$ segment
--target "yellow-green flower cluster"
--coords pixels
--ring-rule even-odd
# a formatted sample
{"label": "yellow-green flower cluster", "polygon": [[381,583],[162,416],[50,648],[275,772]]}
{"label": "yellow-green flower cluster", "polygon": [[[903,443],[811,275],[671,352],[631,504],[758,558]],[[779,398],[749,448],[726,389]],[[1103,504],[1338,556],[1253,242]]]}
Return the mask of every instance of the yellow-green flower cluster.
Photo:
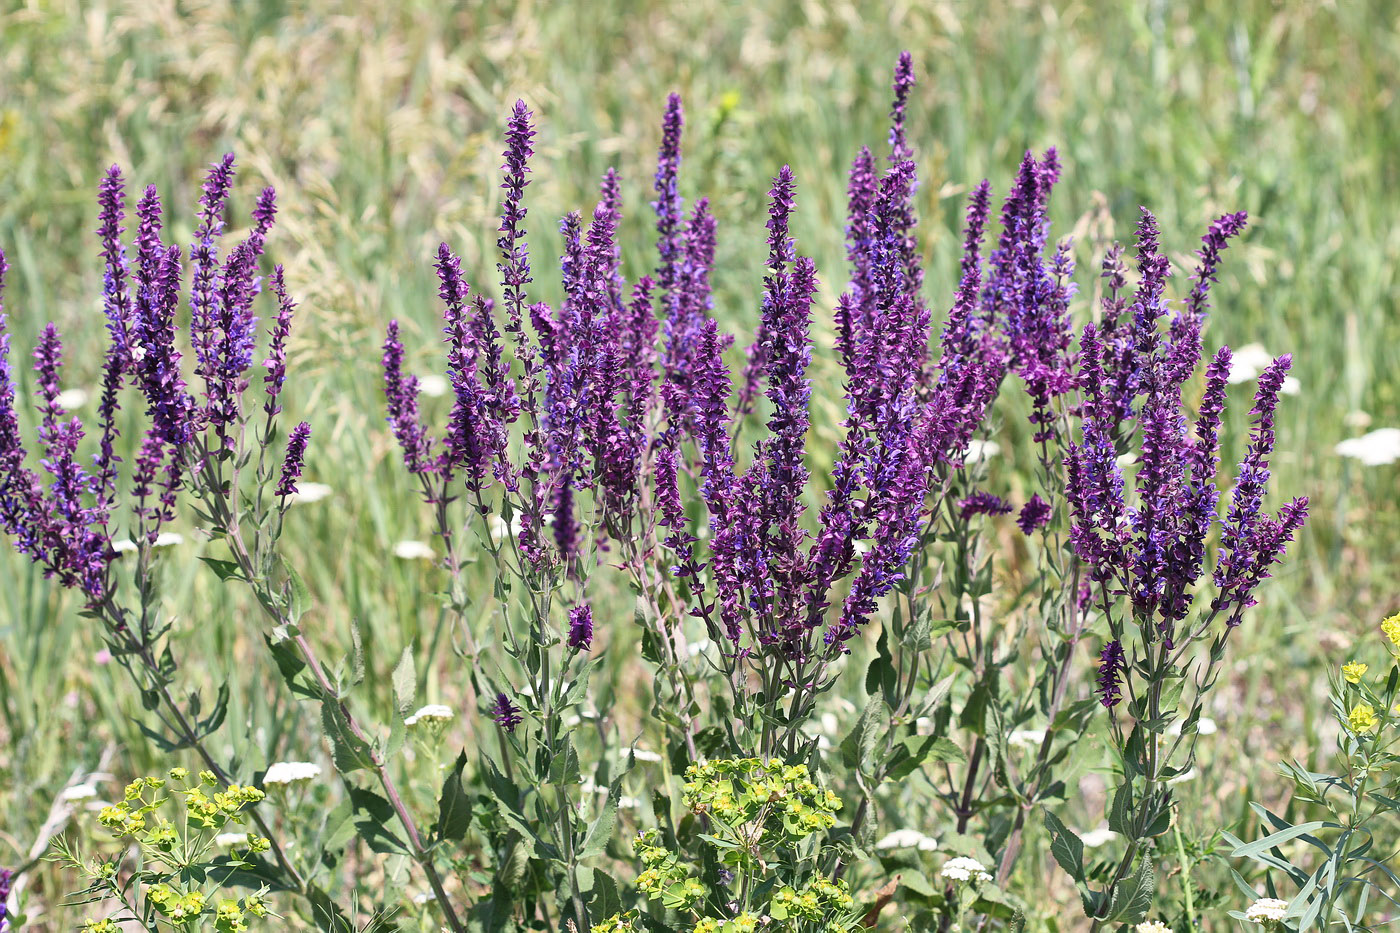
{"label": "yellow-green flower cluster", "polygon": [[[264,799],[264,792],[254,787],[230,783],[224,791],[206,792],[205,786],[216,787],[217,783],[212,772],[201,772],[197,783],[190,783],[187,769],[177,768],[170,771],[170,780],[150,776],[136,779],[126,786],[123,801],[101,808],[97,820],[117,837],[129,836],[156,850],[169,853],[179,842],[179,835],[173,824],[156,812],[171,799],[158,793],[163,789],[183,797],[189,822],[207,829],[218,830],[230,822],[243,823],[241,809]],[[261,837],[251,837],[248,846],[254,851],[265,851],[271,844]]]}
{"label": "yellow-green flower cluster", "polygon": [[706,893],[705,886],[699,881],[688,876],[688,871],[675,854],[659,844],[661,834],[655,829],[649,829],[639,834],[634,841],[634,850],[645,868],[637,878],[637,887],[651,898],[661,900],[668,909],[690,909],[702,901]]}
{"label": "yellow-green flower cluster", "polygon": [[1359,684],[1366,673],[1368,669],[1368,665],[1362,662],[1352,661],[1341,666],[1341,671],[1343,678],[1347,683],[1354,684]]}
{"label": "yellow-green flower cluster", "polygon": [[760,918],[748,912],[744,912],[731,919],[702,918],[693,929],[692,933],[753,933],[760,926]]}
{"label": "yellow-green flower cluster", "polygon": [[615,914],[596,924],[591,927],[591,933],[631,933],[635,930],[634,923],[639,914],[635,909]]}
{"label": "yellow-green flower cluster", "polygon": [[1382,632],[1389,642],[1388,648],[1396,658],[1400,660],[1400,612],[1381,620],[1380,627]]}
{"label": "yellow-green flower cluster", "polygon": [[778,830],[792,842],[835,826],[835,812],[841,808],[841,800],[832,792],[820,788],[812,781],[806,764],[789,765],[775,759],[746,758],[721,760],[689,766],[686,773],[683,802],[698,814],[711,814],[719,821],[731,827],[762,823],[757,836],[762,837],[765,830]]}
{"label": "yellow-green flower cluster", "polygon": [[1359,703],[1351,708],[1348,717],[1348,728],[1359,736],[1374,732],[1379,727],[1380,721],[1371,705],[1366,703]]}
{"label": "yellow-green flower cluster", "polygon": [[833,915],[847,912],[854,906],[854,900],[844,880],[834,882],[820,877],[800,893],[791,887],[784,887],[774,894],[767,913],[775,921],[794,920],[820,921]]}

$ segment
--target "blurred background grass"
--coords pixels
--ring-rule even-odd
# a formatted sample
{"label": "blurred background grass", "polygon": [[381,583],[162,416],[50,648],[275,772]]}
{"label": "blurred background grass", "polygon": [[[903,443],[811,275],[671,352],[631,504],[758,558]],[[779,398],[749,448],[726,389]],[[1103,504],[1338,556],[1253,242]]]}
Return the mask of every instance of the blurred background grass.
{"label": "blurred background grass", "polygon": [[[1392,2],[1092,3],[975,2],[818,3],[484,2],[451,13],[436,3],[152,2],[124,4],[37,1],[0,7],[0,235],[12,268],[5,297],[20,361],[45,320],[57,321],[72,348],[69,385],[94,386],[101,332],[94,190],[103,168],[118,161],[134,185],[160,185],[177,243],[190,241],[190,212],[205,165],[227,149],[240,155],[239,217],[265,183],[281,192],[280,223],[269,250],[300,302],[288,406],[316,427],[309,477],[334,487],[331,499],[298,507],[287,540],[318,596],[327,641],[342,642],[349,618],[360,618],[383,666],[436,624],[438,570],[388,557],[394,541],[428,537],[427,518],[401,473],[381,416],[376,349],[388,319],[401,318],[417,371],[441,371],[431,254],[444,238],[460,252],[472,283],[495,292],[493,248],[503,116],[517,96],[532,105],[541,126],[529,205],[538,295],[556,297],[557,217],[593,204],[598,176],[611,164],[624,173],[628,277],[651,266],[650,179],[666,92],[680,90],[688,107],[682,193],[711,197],[720,225],[715,312],[744,345],[757,319],[766,185],[781,164],[790,162],[800,185],[796,237],[823,271],[825,309],[845,282],[842,246],[846,165],[861,142],[883,151],[891,65],[900,49],[912,50],[919,75],[910,132],[921,162],[919,202],[929,302],[946,308],[954,283],[964,193],[984,175],[1003,193],[1025,148],[1058,145],[1067,171],[1053,203],[1056,235],[1076,234],[1084,314],[1107,241],[1128,237],[1140,203],[1157,211],[1183,280],[1204,225],[1227,208],[1251,212],[1249,233],[1227,255],[1207,341],[1293,352],[1301,392],[1282,406],[1275,490],[1313,496],[1311,524],[1239,639],[1209,777],[1186,789],[1201,827],[1238,817],[1246,791],[1270,800],[1279,790],[1264,761],[1323,754],[1324,668],[1348,659],[1394,604],[1400,556],[1400,466],[1364,467],[1337,458],[1332,447],[1366,423],[1400,426],[1400,319],[1396,305],[1400,236],[1400,13]],[[119,670],[91,662],[101,642],[21,559],[0,556],[0,864],[31,845],[63,785],[114,749],[109,766],[124,775],[159,763],[131,720],[140,713]],[[191,537],[174,552],[167,590],[189,688],[235,676],[228,750],[251,764],[314,752],[305,713],[263,692],[269,672],[251,607],[188,569],[201,544]],[[829,354],[817,354],[818,437],[831,438],[841,382]],[[430,700],[463,696],[451,665],[434,672]],[[1249,385],[1234,390],[1233,450],[1240,450]]]}

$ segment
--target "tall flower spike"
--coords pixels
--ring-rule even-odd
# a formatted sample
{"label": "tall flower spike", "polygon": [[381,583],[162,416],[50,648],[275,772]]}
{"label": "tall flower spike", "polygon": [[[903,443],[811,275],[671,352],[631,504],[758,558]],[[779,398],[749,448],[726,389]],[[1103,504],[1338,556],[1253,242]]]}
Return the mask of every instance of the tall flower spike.
{"label": "tall flower spike", "polygon": [[1120,642],[1115,639],[1104,644],[1099,656],[1100,662],[1096,689],[1101,705],[1111,709],[1121,701],[1121,682],[1126,664],[1125,654]]}
{"label": "tall flower spike", "polygon": [[289,296],[286,287],[283,267],[279,264],[273,269],[272,288],[278,302],[278,313],[270,333],[269,354],[263,365],[267,372],[264,381],[267,397],[265,410],[269,418],[281,412],[279,397],[286,380],[286,343],[289,336],[295,305]]}
{"label": "tall flower spike", "polygon": [[525,720],[519,707],[514,704],[506,693],[499,692],[488,709],[488,714],[497,725],[508,733],[512,733]]}
{"label": "tall flower spike", "polygon": [[121,241],[125,206],[124,181],[119,167],[113,164],[99,185],[99,223],[98,234],[101,241],[104,265],[103,305],[115,355],[124,368],[132,364],[129,331],[133,310],[129,286],[129,269],[125,249]]}
{"label": "tall flower spike", "polygon": [[789,278],[787,268],[793,260],[793,242],[788,232],[795,185],[790,167],[784,164],[770,189],[767,227],[769,249],[761,318],[754,342],[749,348],[735,416],[741,418],[751,412],[758,395],[760,380],[768,365],[768,357],[773,336],[770,331],[774,317],[782,315],[788,298]]}
{"label": "tall flower spike", "polygon": [[404,349],[399,337],[399,325],[396,319],[389,323],[384,345],[382,363],[389,424],[403,453],[406,467],[413,474],[434,472],[434,464],[431,455],[431,442],[420,419],[418,403],[419,387],[417,378],[403,372]]}
{"label": "tall flower spike", "polygon": [[[17,409],[17,387],[14,379],[10,356],[11,336],[7,328],[7,316],[0,304],[0,525],[15,541],[17,548],[36,561],[42,557],[46,510],[41,506],[42,488],[38,475],[26,465],[26,452],[21,435]],[[0,299],[3,295],[5,275],[8,269],[4,254],[0,250]]]}
{"label": "tall flower spike", "polygon": [[593,637],[594,628],[592,611],[590,605],[582,604],[569,609],[569,626],[568,643],[569,647],[575,650],[587,650],[591,645]]}
{"label": "tall flower spike", "polygon": [[677,284],[682,256],[681,222],[683,205],[678,186],[678,175],[681,156],[680,146],[684,119],[681,96],[674,92],[669,95],[662,127],[662,138],[658,154],[658,165],[654,183],[657,199],[652,204],[657,220],[659,264],[656,279],[667,307],[673,307],[675,299],[673,293]]}
{"label": "tall flower spike", "polygon": [[525,241],[524,222],[527,212],[523,202],[524,189],[528,185],[529,159],[533,153],[532,140],[535,135],[530,112],[523,100],[517,100],[507,124],[505,159],[502,169],[505,173],[501,187],[506,192],[497,244],[501,254],[498,270],[502,277],[503,296],[509,322],[507,330],[519,339],[523,339],[522,325],[527,303],[525,288],[531,282],[528,246]]}

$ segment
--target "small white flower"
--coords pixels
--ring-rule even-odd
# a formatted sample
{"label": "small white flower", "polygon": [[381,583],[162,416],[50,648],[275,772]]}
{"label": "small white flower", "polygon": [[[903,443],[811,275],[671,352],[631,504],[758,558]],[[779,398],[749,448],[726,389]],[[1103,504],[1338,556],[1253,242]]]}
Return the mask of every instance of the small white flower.
{"label": "small white flower", "polygon": [[635,760],[647,762],[662,762],[663,756],[658,753],[646,749],[634,748],[632,751]]}
{"label": "small white flower", "polygon": [[1230,385],[1255,380],[1273,361],[1272,355],[1259,343],[1251,343],[1237,349],[1233,353],[1230,372],[1227,380]]}
{"label": "small white flower", "polygon": [[1038,749],[1044,740],[1045,734],[1045,729],[1018,729],[1011,732],[1007,738],[1007,743],[1020,749],[1032,750]]}
{"label": "small white flower", "polygon": [[1347,439],[1337,444],[1334,449],[1338,455],[1356,459],[1366,466],[1376,466],[1390,464],[1400,459],[1400,428],[1381,428],[1359,437]]}
{"label": "small white flower", "polygon": [[421,722],[450,722],[454,717],[454,712],[450,707],[440,704],[431,704],[420,708],[413,714],[404,720],[406,726],[412,727]]}
{"label": "small white flower", "polygon": [[89,399],[89,393],[80,387],[61,391],[55,398],[55,404],[67,413],[81,408],[86,405]]}
{"label": "small white flower", "polygon": [[880,839],[875,844],[876,849],[894,849],[913,848],[923,851],[934,851],[937,847],[937,840],[913,829],[902,829],[891,832]]}
{"label": "small white flower", "polygon": [[1343,421],[1344,425],[1349,428],[1355,430],[1363,430],[1372,424],[1372,417],[1367,411],[1357,409],[1349,412],[1344,416]]}
{"label": "small white flower", "polygon": [[1137,462],[1139,456],[1134,452],[1127,452],[1117,457],[1115,461],[1116,465],[1121,469],[1131,466]]}
{"label": "small white flower", "polygon": [[263,779],[263,785],[288,785],[295,782],[313,780],[323,772],[319,765],[307,762],[275,762],[269,766]]}
{"label": "small white flower", "polygon": [[1279,390],[1282,395],[1295,396],[1301,394],[1301,384],[1298,379],[1292,376],[1286,376]]}
{"label": "small white flower", "polygon": [[1080,835],[1081,841],[1086,848],[1098,848],[1112,841],[1117,837],[1116,833],[1105,826],[1101,826]]}
{"label": "small white flower", "polygon": [[441,397],[447,394],[450,389],[450,383],[444,376],[437,374],[426,374],[419,377],[419,388],[422,394],[429,397]]}
{"label": "small white flower", "polygon": [[991,876],[980,862],[972,858],[959,856],[949,860],[940,871],[940,876],[950,880],[968,882],[983,882],[991,880]]}
{"label": "small white flower", "polygon": [[435,555],[433,549],[427,543],[415,540],[405,540],[397,542],[394,546],[393,551],[395,557],[403,560],[432,559]]}
{"label": "small white flower", "polygon": [[323,483],[309,482],[298,482],[297,491],[288,497],[288,504],[301,503],[313,503],[329,497],[333,492],[332,487]]}
{"label": "small white flower", "polygon": [[1288,906],[1286,901],[1278,898],[1265,897],[1256,900],[1246,911],[1245,919],[1250,922],[1262,924],[1267,922],[1283,920]]}
{"label": "small white flower", "polygon": [[687,650],[691,658],[698,657],[711,647],[711,642],[704,639],[688,644]]}
{"label": "small white flower", "polygon": [[1186,772],[1175,777],[1171,778],[1166,781],[1166,785],[1174,785],[1194,780],[1198,775],[1196,768],[1191,768]]}
{"label": "small white flower", "polygon": [[66,788],[60,795],[61,800],[69,802],[73,802],[91,799],[97,797],[97,790],[91,783],[82,783]]}
{"label": "small white flower", "polygon": [[1139,923],[1134,927],[1135,933],[1173,933],[1172,928],[1165,923],[1158,921],[1147,921]]}
{"label": "small white flower", "polygon": [[422,892],[413,896],[412,900],[415,905],[423,905],[429,903],[434,899],[434,895],[430,892]]}
{"label": "small white flower", "polygon": [[214,839],[214,845],[224,848],[247,845],[249,835],[245,832],[228,832],[216,835]]}
{"label": "small white flower", "polygon": [[181,544],[184,540],[183,535],[173,532],[161,532],[157,537],[153,543],[153,547],[169,547]]}
{"label": "small white flower", "polygon": [[974,439],[968,443],[966,459],[970,461],[982,461],[995,456],[1000,453],[1001,448],[997,442],[988,440]]}
{"label": "small white flower", "polygon": [[129,539],[120,539],[112,542],[112,550],[119,554],[138,551],[138,545],[133,541]]}

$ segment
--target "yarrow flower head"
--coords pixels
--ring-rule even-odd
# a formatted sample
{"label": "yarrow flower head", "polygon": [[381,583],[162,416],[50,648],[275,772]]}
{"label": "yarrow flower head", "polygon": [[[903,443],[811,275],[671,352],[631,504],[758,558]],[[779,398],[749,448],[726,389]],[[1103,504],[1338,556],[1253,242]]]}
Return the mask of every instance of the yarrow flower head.
{"label": "yarrow flower head", "polygon": [[990,874],[982,863],[970,857],[959,856],[948,860],[940,871],[940,876],[948,880],[975,884],[992,880]]}
{"label": "yarrow flower head", "polygon": [[1279,898],[1265,897],[1256,900],[1247,910],[1245,914],[1246,921],[1259,924],[1269,924],[1283,920],[1286,915],[1288,902]]}
{"label": "yarrow flower head", "polygon": [[1135,933],[1173,933],[1172,928],[1164,922],[1153,920],[1138,923],[1134,928]]}
{"label": "yarrow flower head", "polygon": [[441,704],[430,704],[420,708],[404,720],[405,725],[411,728],[421,723],[432,724],[440,724],[450,722],[455,716],[454,712],[451,707]]}
{"label": "yarrow flower head", "polygon": [[296,762],[280,761],[269,765],[262,782],[263,786],[285,786],[300,782],[310,781],[320,777],[322,770],[319,765],[307,762]]}

